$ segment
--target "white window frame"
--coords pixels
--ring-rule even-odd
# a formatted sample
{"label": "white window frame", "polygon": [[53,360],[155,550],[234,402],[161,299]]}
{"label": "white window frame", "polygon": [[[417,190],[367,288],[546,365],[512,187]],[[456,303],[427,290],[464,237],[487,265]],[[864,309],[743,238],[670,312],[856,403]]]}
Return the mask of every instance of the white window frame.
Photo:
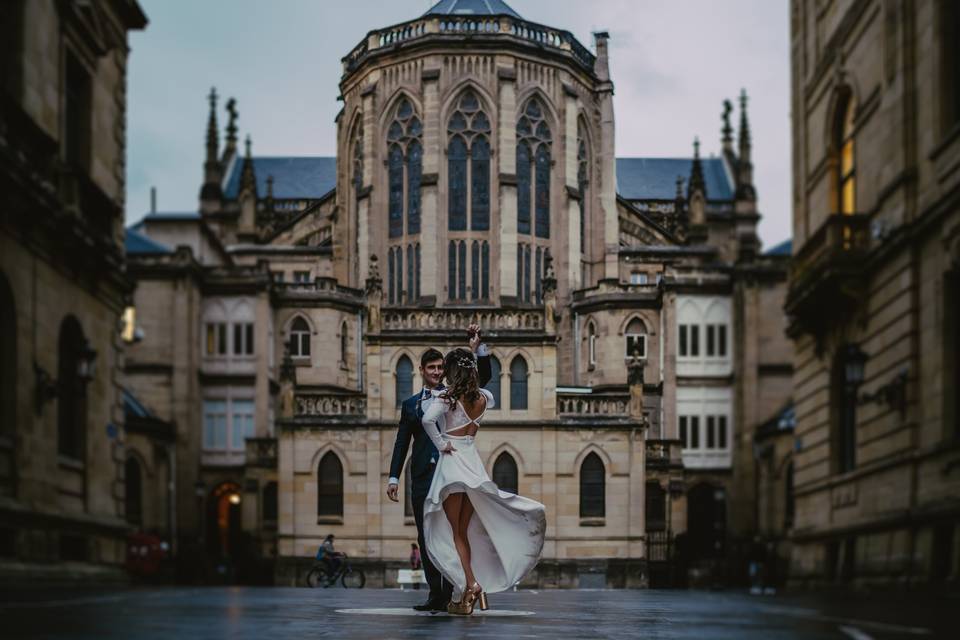
{"label": "white window frame", "polygon": [[[730,468],[732,464],[733,435],[733,393],[730,387],[680,387],[677,394],[676,438],[680,440],[684,465],[690,468]],[[720,446],[720,423],[725,423],[724,446]],[[713,446],[710,446],[710,428],[712,422],[713,428]],[[695,447],[693,435],[696,430],[697,435]]]}
{"label": "white window frame", "polygon": [[[289,338],[291,345],[291,358],[306,360],[312,357],[312,346],[311,341],[312,337],[312,333],[309,322],[301,316],[296,316],[290,321]],[[297,319],[302,319],[306,325],[306,329],[294,329],[293,326]],[[308,353],[304,354],[303,352],[304,338],[306,343]]]}
{"label": "white window frame", "polygon": [[[256,401],[252,395],[238,395],[234,397],[230,390],[223,394],[204,398],[202,404],[202,417],[203,427],[202,452],[219,454],[228,453],[242,453],[245,449],[245,439],[256,435]],[[238,404],[249,405],[250,412],[237,413]],[[241,437],[237,438],[236,429],[241,421],[244,421]],[[212,405],[222,405],[222,411],[211,412]],[[222,421],[220,425],[213,424],[210,419],[218,419]]]}
{"label": "white window frame", "polygon": [[648,275],[644,272],[632,272],[630,275],[630,285],[646,285],[648,282]]}

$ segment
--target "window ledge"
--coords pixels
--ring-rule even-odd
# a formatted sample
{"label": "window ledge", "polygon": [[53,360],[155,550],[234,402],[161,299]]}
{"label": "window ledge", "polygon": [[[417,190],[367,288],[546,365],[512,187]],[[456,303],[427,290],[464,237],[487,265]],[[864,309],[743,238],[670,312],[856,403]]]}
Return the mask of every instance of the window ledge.
{"label": "window ledge", "polygon": [[580,526],[589,527],[600,527],[606,525],[605,521],[605,517],[580,517]]}
{"label": "window ledge", "polygon": [[409,525],[415,526],[416,524],[415,518],[412,516],[405,516],[404,519],[404,525],[410,526]]}
{"label": "window ledge", "polygon": [[317,524],[340,524],[342,525],[344,521],[342,516],[317,516]]}
{"label": "window ledge", "polygon": [[71,457],[62,455],[58,455],[58,466],[78,471],[82,471],[86,468],[84,462],[78,459]]}

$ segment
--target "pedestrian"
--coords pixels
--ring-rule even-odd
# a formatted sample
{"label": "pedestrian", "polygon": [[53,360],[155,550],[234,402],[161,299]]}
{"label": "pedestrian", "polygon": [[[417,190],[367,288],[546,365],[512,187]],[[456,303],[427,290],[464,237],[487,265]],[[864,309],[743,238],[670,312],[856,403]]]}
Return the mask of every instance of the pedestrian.
{"label": "pedestrian", "polygon": [[[410,561],[411,569],[415,571],[420,571],[422,568],[422,564],[421,555],[417,543],[411,543]],[[416,575],[414,579],[413,587],[416,591],[420,589],[420,579]]]}

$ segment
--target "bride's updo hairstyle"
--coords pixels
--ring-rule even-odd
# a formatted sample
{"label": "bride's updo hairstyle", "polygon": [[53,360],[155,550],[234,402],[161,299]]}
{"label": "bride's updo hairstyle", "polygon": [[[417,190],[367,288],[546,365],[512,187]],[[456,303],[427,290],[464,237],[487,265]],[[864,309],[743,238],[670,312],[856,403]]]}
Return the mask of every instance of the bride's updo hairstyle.
{"label": "bride's updo hairstyle", "polygon": [[458,397],[470,402],[474,402],[480,397],[479,388],[479,377],[476,358],[471,351],[461,348],[456,348],[448,353],[444,360],[444,372],[448,385],[444,393],[446,402],[451,410],[455,408]]}

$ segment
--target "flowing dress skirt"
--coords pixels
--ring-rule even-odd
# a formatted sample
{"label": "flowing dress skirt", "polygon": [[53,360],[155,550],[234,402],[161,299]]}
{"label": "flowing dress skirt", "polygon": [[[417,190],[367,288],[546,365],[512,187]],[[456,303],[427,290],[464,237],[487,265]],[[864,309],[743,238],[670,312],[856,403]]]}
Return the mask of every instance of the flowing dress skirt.
{"label": "flowing dress skirt", "polygon": [[472,436],[443,436],[454,444],[456,452],[440,455],[424,508],[424,535],[426,551],[443,576],[454,585],[455,600],[467,585],[464,571],[453,540],[452,528],[443,509],[443,501],[452,493],[466,492],[475,510],[468,528],[472,568],[477,580],[488,594],[510,589],[535,567],[540,557],[544,543],[546,523],[544,506],[536,501],[499,490],[486,473]]}

